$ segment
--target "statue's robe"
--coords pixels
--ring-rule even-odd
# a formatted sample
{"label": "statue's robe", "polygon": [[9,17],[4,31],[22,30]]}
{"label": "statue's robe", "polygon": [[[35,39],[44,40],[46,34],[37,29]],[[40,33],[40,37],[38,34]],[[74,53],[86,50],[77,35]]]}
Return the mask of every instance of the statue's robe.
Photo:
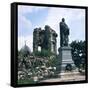
{"label": "statue's robe", "polygon": [[60,22],[60,45],[63,46],[67,46],[68,45],[68,41],[69,29],[66,23],[64,22]]}

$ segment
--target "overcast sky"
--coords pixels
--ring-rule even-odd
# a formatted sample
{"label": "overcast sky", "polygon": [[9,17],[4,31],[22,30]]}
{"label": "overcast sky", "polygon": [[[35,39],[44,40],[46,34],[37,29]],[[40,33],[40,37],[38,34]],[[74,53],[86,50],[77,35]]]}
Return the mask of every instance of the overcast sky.
{"label": "overcast sky", "polygon": [[65,21],[69,28],[70,28],[69,43],[73,41],[74,40],[85,40],[85,9],[81,9],[67,8],[59,8],[51,7],[53,8],[47,7],[43,7],[31,6],[27,6],[19,5],[18,8],[18,50],[20,50],[22,46],[24,46],[26,40],[26,43],[29,47],[31,50],[32,52],[33,48],[33,32],[34,28],[38,27],[36,28],[42,27],[40,28],[44,29],[45,25],[49,25],[51,28],[55,30],[58,35],[57,40],[57,50],[60,46],[60,38],[59,34],[60,30],[59,27],[59,23],[60,23],[62,18],[65,18]]}

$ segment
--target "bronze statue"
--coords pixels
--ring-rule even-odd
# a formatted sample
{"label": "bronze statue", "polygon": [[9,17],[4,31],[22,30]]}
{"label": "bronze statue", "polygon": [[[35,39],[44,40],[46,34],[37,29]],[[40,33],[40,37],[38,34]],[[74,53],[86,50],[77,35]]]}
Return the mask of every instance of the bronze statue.
{"label": "bronze statue", "polygon": [[65,19],[63,17],[62,20],[60,23],[60,43],[61,47],[66,46],[68,46],[69,38],[68,39],[69,33],[69,29],[66,23],[65,24]]}

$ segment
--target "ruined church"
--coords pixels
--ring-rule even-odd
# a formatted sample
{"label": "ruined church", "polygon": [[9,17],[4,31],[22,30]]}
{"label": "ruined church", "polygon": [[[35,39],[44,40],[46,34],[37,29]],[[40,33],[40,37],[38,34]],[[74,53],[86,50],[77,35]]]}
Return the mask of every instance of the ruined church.
{"label": "ruined church", "polygon": [[44,30],[40,28],[35,28],[33,32],[33,52],[45,50],[49,50],[51,52],[55,54],[57,53],[57,41],[56,37],[57,39],[57,34],[50,26],[46,25],[44,29]]}

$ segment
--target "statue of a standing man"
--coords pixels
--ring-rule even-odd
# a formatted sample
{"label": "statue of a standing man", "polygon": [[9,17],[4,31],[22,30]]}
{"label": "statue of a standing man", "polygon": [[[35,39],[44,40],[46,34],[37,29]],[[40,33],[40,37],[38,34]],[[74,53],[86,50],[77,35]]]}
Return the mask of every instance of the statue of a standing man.
{"label": "statue of a standing man", "polygon": [[63,17],[62,20],[60,23],[60,43],[61,47],[66,46],[68,46],[69,38],[68,39],[69,33],[69,29],[66,23],[65,24],[65,19]]}

